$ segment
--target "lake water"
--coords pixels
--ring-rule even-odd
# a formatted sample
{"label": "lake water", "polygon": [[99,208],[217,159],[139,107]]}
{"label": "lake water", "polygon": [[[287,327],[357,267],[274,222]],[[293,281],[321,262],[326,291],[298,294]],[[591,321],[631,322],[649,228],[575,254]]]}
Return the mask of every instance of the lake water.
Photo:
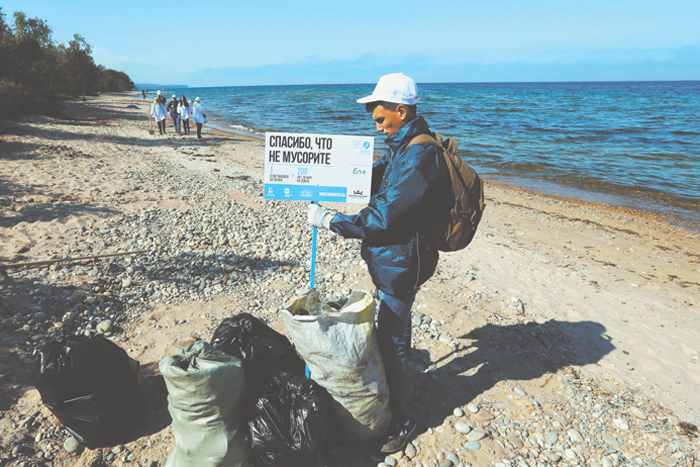
{"label": "lake water", "polygon": [[[515,83],[481,84],[419,84],[422,100],[417,108],[437,133],[458,139],[460,153],[484,178],[555,195],[654,211],[697,230],[700,226],[700,81],[679,82]],[[371,93],[374,84],[361,85],[308,85],[170,89],[191,99],[200,96],[213,124],[221,128],[262,136],[265,131],[274,131],[375,136],[375,146],[380,153],[386,148],[383,135],[376,133],[373,120],[355,100]]]}

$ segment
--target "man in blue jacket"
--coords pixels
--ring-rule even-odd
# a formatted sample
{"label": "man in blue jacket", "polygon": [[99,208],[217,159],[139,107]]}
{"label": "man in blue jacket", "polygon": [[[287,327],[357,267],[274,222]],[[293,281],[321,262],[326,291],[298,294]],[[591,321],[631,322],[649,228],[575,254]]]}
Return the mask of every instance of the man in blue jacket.
{"label": "man in blue jacket", "polygon": [[425,120],[417,115],[416,104],[420,100],[416,83],[410,78],[400,73],[382,76],[371,95],[356,101],[362,103],[375,121],[377,130],[385,135],[388,149],[384,156],[373,165],[372,194],[368,206],[355,215],[333,214],[315,204],[308,205],[308,222],[319,228],[327,228],[347,238],[362,238],[362,254],[374,283],[382,294],[377,318],[379,346],[385,364],[393,417],[388,438],[381,451],[390,454],[402,450],[414,434],[417,426],[410,416],[409,403],[411,392],[408,354],[411,344],[411,308],[420,285],[433,275],[438,261],[438,253],[430,234],[430,226],[439,221],[439,215],[449,209],[450,177],[442,153],[436,146],[428,144],[409,144],[417,135],[426,134],[434,137]]}

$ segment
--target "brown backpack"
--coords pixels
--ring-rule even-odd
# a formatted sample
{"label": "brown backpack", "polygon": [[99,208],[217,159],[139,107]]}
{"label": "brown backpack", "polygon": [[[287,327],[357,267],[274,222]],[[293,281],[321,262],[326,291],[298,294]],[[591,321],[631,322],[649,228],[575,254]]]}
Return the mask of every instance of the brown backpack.
{"label": "brown backpack", "polygon": [[444,219],[431,229],[437,248],[441,251],[449,252],[463,249],[472,241],[485,208],[483,187],[483,183],[475,171],[462,159],[456,153],[457,141],[450,138],[443,140],[441,136],[436,133],[434,138],[427,134],[419,135],[412,139],[408,145],[423,144],[430,144],[440,148],[445,160],[450,176],[453,197],[450,201],[449,210],[444,213]]}

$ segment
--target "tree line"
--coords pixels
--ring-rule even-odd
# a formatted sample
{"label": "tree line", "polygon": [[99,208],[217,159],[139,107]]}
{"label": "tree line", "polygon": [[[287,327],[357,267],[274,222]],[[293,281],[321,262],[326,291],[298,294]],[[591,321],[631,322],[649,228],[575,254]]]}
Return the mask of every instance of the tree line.
{"label": "tree line", "polygon": [[100,92],[131,91],[135,84],[125,73],[105,68],[95,63],[91,55],[92,49],[83,37],[77,34],[66,44],[54,42],[51,37],[52,31],[45,21],[37,18],[27,18],[23,12],[14,12],[12,25],[8,23],[0,6],[0,103],[0,114],[15,115],[22,113],[41,112],[50,113],[57,112],[59,100],[88,95],[95,95]]}

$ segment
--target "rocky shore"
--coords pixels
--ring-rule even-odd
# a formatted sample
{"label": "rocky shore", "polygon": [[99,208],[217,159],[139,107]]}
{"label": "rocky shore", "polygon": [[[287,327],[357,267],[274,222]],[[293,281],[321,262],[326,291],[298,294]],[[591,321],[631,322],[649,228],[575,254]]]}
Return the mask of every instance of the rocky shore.
{"label": "rocky shore", "polygon": [[[279,310],[310,281],[311,228],[306,224],[304,203],[262,200],[262,141],[209,130],[203,143],[170,131],[165,137],[148,133],[147,102],[131,95],[113,95],[69,105],[64,120],[36,117],[0,125],[0,261],[8,263],[129,252],[134,254],[91,260],[67,261],[36,268],[11,269],[0,281],[0,466],[163,466],[173,443],[164,384],[156,364],[196,338],[208,340],[222,318],[249,311],[286,334]],[[330,452],[328,466],[405,466],[422,467],[479,466],[694,466],[699,448],[696,425],[700,423],[699,314],[700,304],[700,235],[643,213],[540,195],[494,184],[487,185],[487,212],[475,242],[462,252],[442,256],[437,273],[419,293],[413,315],[414,412],[421,423],[420,434],[405,451],[384,459],[371,446],[335,445]],[[67,334],[104,335],[140,362],[143,386],[149,402],[147,422],[127,445],[93,450],[84,449],[64,430],[33,389],[38,349],[47,341]],[[326,296],[346,296],[353,290],[374,290],[359,254],[359,242],[319,232],[316,284]],[[328,208],[348,212],[358,206],[328,204]]]}

